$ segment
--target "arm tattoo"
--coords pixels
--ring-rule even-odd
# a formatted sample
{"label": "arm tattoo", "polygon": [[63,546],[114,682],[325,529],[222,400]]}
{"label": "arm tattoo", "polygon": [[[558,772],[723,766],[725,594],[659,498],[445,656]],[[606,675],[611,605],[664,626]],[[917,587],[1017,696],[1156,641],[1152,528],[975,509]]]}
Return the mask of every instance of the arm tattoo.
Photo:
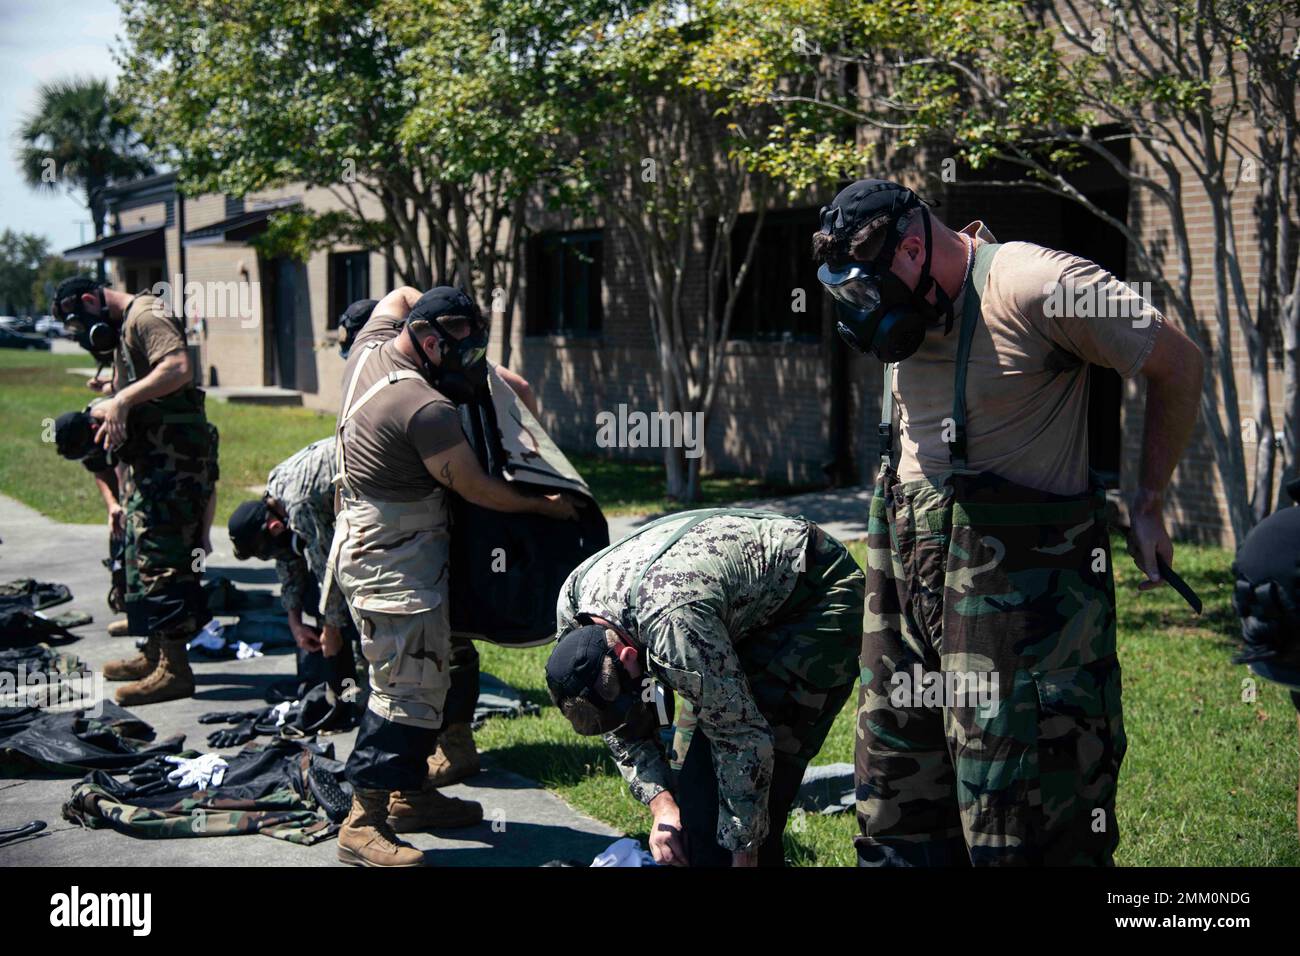
{"label": "arm tattoo", "polygon": [[453,480],[450,467],[450,462],[445,462],[440,472],[441,479],[444,485],[450,490],[453,486]]}

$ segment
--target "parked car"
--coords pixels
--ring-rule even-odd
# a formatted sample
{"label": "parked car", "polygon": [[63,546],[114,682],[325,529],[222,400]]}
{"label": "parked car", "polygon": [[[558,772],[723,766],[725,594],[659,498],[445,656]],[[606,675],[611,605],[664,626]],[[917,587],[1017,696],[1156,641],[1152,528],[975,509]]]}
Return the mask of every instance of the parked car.
{"label": "parked car", "polygon": [[51,347],[49,340],[43,336],[27,332],[17,331],[6,325],[0,323],[0,348],[49,351]]}
{"label": "parked car", "polygon": [[48,338],[57,337],[63,337],[67,334],[64,324],[52,316],[46,315],[37,319],[35,325],[35,332]]}
{"label": "parked car", "polygon": [[0,326],[9,330],[22,333],[31,333],[35,332],[35,321],[30,317],[22,317],[4,316],[0,318]]}

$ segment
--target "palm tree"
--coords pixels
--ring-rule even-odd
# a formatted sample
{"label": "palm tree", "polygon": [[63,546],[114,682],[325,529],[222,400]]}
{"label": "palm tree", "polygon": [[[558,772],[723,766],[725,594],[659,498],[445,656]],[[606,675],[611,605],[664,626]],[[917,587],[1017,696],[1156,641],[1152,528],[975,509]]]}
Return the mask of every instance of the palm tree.
{"label": "palm tree", "polygon": [[106,80],[73,78],[43,84],[39,89],[36,109],[23,120],[19,130],[18,160],[27,184],[39,190],[53,190],[63,185],[71,192],[81,192],[91,216],[96,240],[104,236],[105,189],[115,182],[151,174],[154,170],[139,139],[123,118],[122,106]]}

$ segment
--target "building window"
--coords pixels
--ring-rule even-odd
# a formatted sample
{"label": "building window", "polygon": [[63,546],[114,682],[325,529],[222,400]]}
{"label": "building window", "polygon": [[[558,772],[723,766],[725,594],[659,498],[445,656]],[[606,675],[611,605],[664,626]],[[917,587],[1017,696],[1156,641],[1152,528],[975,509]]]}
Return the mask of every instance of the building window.
{"label": "building window", "polygon": [[598,335],[602,326],[602,235],[599,230],[561,233],[545,233],[531,239],[529,249],[528,288],[526,315],[526,335]]}
{"label": "building window", "polygon": [[[811,237],[820,224],[816,208],[767,212],[764,219],[752,262],[736,303],[730,328],[730,338],[740,340],[797,341],[815,342],[821,338],[823,294],[816,277],[817,268],[810,255]],[[731,237],[733,276],[738,272],[752,236],[757,216],[751,213],[739,217]],[[725,286],[717,291],[721,308],[728,290]]]}
{"label": "building window", "polygon": [[331,284],[331,309],[328,319],[327,329],[337,329],[339,316],[355,301],[370,297],[370,280],[369,276],[370,256],[369,252],[336,253],[332,254],[330,260]]}

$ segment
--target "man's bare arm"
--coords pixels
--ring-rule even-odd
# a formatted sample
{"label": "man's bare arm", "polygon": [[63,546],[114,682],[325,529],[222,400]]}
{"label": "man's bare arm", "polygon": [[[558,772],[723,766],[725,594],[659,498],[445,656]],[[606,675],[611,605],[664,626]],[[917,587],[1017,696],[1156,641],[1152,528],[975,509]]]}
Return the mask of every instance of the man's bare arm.
{"label": "man's bare arm", "polygon": [[91,408],[90,414],[103,423],[95,439],[106,449],[116,448],[125,440],[127,418],[131,408],[142,403],[174,393],[191,381],[191,372],[187,354],[184,349],[178,349],[163,357],[147,375],[117,392],[109,399]]}
{"label": "man's bare arm", "polygon": [[499,375],[516,394],[522,403],[534,417],[540,419],[540,413],[536,398],[530,384],[524,377],[499,364],[496,368]]}
{"label": "man's bare arm", "polygon": [[539,496],[522,494],[505,481],[491,476],[484,472],[468,443],[463,441],[448,449],[424,459],[425,468],[441,484],[474,504],[493,510],[510,513],[534,513],[566,520],[576,519],[577,515],[574,505],[567,497],[559,494]]}
{"label": "man's bare arm", "polygon": [[405,319],[423,293],[418,289],[408,286],[402,286],[389,293],[378,302],[372,312],[373,317],[389,316],[399,319]]}
{"label": "man's bare arm", "polygon": [[1147,383],[1139,486],[1132,503],[1130,518],[1132,529],[1130,552],[1149,580],[1139,586],[1146,590],[1161,583],[1155,560],[1157,553],[1172,567],[1174,552],[1163,521],[1163,495],[1175,468],[1189,443],[1196,423],[1205,365],[1202,353],[1183,332],[1166,321],[1161,324],[1151,353],[1140,370]]}
{"label": "man's bare arm", "polygon": [[147,375],[113,395],[113,399],[128,408],[158,398],[171,394],[186,385],[192,379],[187,352],[183,349],[179,349],[163,357]]}

